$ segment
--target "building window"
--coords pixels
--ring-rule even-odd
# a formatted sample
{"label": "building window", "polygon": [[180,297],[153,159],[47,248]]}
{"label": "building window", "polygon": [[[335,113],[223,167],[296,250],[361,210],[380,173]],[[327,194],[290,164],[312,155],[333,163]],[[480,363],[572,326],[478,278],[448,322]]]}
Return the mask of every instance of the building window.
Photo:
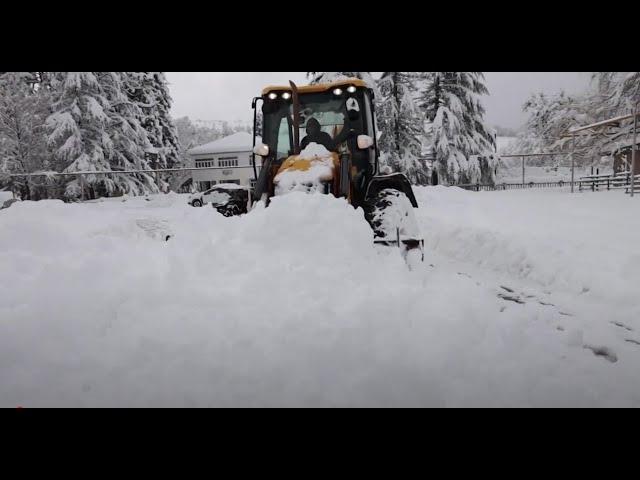
{"label": "building window", "polygon": [[200,181],[199,184],[199,191],[205,191],[211,188],[212,184],[212,182],[210,181]]}
{"label": "building window", "polygon": [[195,164],[196,168],[207,168],[214,167],[214,161],[211,157],[211,159],[196,159]]}
{"label": "building window", "polygon": [[220,157],[218,160],[218,166],[221,167],[237,167],[238,165],[238,157]]}
{"label": "building window", "polygon": [[250,185],[251,189],[255,189],[255,187],[257,183],[258,182],[254,179],[251,179],[250,181]]}
{"label": "building window", "polygon": [[240,185],[240,180],[238,179],[234,179],[232,180],[225,180],[224,183],[228,183]]}

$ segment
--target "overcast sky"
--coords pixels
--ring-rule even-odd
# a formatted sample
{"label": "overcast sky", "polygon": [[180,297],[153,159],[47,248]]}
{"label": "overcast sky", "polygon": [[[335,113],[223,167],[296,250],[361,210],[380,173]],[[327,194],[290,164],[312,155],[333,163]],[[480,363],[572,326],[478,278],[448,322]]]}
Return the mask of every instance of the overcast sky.
{"label": "overcast sky", "polygon": [[[264,86],[272,84],[288,84],[288,79],[300,84],[306,83],[305,73],[301,72],[166,72],[173,101],[172,113],[174,117],[188,116],[195,120],[244,120],[249,121],[252,117],[250,105],[253,97],[258,95]],[[541,91],[548,93],[557,93],[563,89],[570,94],[583,91],[588,87],[590,74],[585,72],[485,72],[486,82],[490,95],[483,98],[487,112],[486,119],[491,124],[505,127],[518,128],[527,118],[522,111],[522,105],[530,93]]]}

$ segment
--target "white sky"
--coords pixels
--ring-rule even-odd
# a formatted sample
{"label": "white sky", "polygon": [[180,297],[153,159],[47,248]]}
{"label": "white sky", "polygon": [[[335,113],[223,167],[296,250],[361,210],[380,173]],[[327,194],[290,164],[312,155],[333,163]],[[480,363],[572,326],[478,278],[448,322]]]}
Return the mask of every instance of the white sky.
{"label": "white sky", "polygon": [[[264,86],[272,84],[288,84],[289,79],[299,84],[306,83],[305,72],[166,72],[173,101],[172,113],[175,118],[187,116],[194,120],[252,120],[251,99],[259,94]],[[557,93],[562,89],[569,93],[584,91],[588,86],[590,74],[586,72],[485,72],[486,82],[490,95],[484,98],[484,104],[487,111],[486,118],[489,124],[517,128],[525,121],[526,117],[522,110],[522,104],[531,93],[541,91],[552,94]]]}

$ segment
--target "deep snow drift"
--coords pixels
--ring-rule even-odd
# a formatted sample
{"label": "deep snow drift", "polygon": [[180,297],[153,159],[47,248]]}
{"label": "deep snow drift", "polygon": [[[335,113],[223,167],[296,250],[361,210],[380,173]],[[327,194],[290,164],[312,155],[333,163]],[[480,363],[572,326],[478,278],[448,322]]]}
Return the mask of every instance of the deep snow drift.
{"label": "deep snow drift", "polygon": [[466,192],[458,189],[428,188],[416,190],[421,207],[417,212],[426,243],[424,268],[409,272],[395,249],[376,251],[362,211],[326,195],[293,193],[275,199],[269,208],[227,219],[211,208],[187,207],[185,196],[171,195],[70,205],[55,201],[22,202],[0,212],[0,406],[543,406],[640,405],[640,311],[634,293],[640,280],[640,258],[637,254],[638,224],[629,228],[640,207],[620,192],[575,194],[564,192]]}

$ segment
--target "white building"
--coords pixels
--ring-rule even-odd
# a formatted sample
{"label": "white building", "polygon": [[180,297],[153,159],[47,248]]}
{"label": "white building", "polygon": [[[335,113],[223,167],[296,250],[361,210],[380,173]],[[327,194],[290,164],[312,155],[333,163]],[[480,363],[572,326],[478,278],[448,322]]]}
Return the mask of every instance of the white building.
{"label": "white building", "polygon": [[[193,184],[200,192],[220,183],[234,183],[245,186],[254,186],[254,173],[252,161],[253,135],[246,132],[238,132],[229,136],[191,149],[187,152],[192,160],[194,168],[203,168],[203,170],[193,170]],[[256,169],[259,174],[262,157],[256,156]],[[262,140],[257,136],[256,145]]]}

